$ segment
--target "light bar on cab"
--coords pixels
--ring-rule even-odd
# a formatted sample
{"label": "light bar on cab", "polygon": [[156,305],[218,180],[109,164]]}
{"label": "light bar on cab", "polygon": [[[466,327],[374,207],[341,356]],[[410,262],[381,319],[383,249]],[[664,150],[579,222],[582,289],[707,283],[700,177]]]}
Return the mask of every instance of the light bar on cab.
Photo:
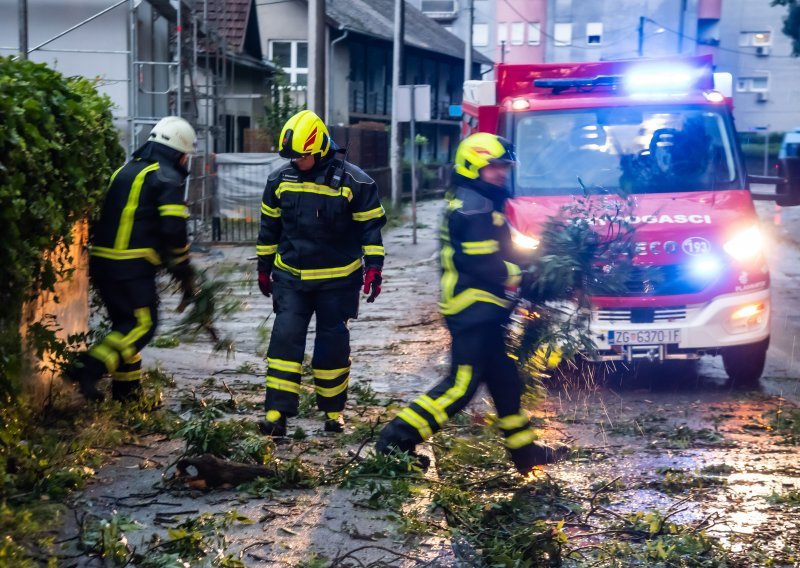
{"label": "light bar on cab", "polygon": [[686,92],[692,89],[700,71],[691,67],[681,66],[643,66],[632,70],[625,76],[625,85],[628,90],[635,93],[673,93]]}

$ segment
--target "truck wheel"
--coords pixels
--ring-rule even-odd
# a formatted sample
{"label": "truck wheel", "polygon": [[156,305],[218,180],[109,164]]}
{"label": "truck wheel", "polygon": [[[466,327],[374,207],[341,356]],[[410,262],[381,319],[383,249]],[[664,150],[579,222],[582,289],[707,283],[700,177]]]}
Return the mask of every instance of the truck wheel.
{"label": "truck wheel", "polygon": [[738,346],[725,349],[722,353],[722,357],[725,370],[730,380],[729,384],[734,388],[756,389],[759,385],[759,380],[765,367],[766,355],[769,344],[769,338],[758,343]]}

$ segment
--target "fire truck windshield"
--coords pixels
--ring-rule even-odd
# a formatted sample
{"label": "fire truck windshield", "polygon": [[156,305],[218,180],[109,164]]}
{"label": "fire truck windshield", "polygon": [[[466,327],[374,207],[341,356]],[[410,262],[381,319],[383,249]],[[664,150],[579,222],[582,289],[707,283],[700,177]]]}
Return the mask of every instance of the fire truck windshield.
{"label": "fire truck windshield", "polygon": [[513,138],[520,163],[515,172],[515,194],[520,196],[581,194],[585,191],[595,193],[652,193],[735,189],[742,185],[737,183],[737,156],[730,136],[731,128],[725,115],[716,109],[705,107],[660,106],[662,107],[615,107],[580,109],[562,111],[513,113]]}

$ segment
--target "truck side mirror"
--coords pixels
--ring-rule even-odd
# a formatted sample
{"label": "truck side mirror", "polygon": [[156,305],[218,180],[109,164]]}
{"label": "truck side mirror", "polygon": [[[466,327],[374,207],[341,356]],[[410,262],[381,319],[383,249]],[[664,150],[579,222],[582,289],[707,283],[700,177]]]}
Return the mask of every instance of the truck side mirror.
{"label": "truck side mirror", "polygon": [[786,157],[781,160],[779,164],[779,176],[785,178],[785,183],[776,185],[776,203],[781,206],[793,206],[800,205],[800,157]]}
{"label": "truck side mirror", "polygon": [[795,206],[800,205],[800,157],[787,157],[780,160],[778,172],[779,176],[769,176],[747,175],[748,184],[763,184],[774,185],[776,189],[775,193],[760,194],[758,193],[752,193],[753,200],[761,200],[774,201],[781,206]]}

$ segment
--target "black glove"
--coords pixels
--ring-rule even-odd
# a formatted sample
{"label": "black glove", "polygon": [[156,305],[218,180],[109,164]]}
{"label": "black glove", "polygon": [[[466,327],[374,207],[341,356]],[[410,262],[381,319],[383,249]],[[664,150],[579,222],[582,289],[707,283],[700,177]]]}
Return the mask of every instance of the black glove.
{"label": "black glove", "polygon": [[192,303],[199,292],[196,282],[197,278],[194,269],[187,263],[175,267],[172,271],[172,275],[182,292],[182,298],[176,309],[177,313],[182,313],[188,305]]}

